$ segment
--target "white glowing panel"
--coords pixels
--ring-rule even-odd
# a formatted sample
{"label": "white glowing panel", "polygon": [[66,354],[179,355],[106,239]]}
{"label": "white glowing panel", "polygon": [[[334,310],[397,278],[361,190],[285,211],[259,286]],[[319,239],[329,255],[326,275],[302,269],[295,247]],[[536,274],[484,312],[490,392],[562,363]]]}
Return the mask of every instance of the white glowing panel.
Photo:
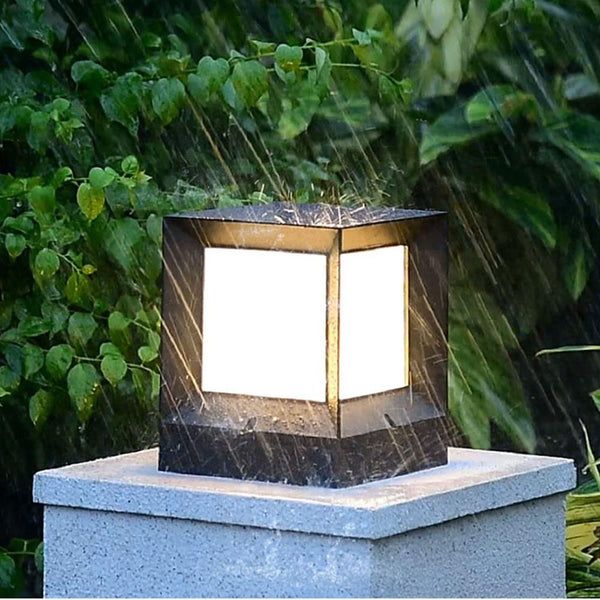
{"label": "white glowing panel", "polygon": [[219,248],[206,248],[205,253],[203,315],[202,387],[205,391],[325,402],[326,395],[326,257],[322,255],[277,251]]}
{"label": "white glowing panel", "polygon": [[340,399],[344,399],[367,395],[407,386],[406,325],[406,303],[405,246],[388,247],[342,254],[340,261],[340,344],[339,389]]}

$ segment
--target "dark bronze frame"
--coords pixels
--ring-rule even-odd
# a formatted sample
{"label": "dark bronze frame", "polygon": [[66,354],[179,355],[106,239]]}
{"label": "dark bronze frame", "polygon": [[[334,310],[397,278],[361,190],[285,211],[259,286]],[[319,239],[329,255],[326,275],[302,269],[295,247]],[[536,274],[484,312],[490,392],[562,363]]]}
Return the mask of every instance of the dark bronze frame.
{"label": "dark bronze frame", "polygon": [[[162,366],[160,448],[160,470],[337,487],[378,479],[445,463],[453,429],[447,420],[447,227],[444,213],[380,209],[359,219],[323,219],[316,223],[294,207],[295,220],[277,218],[277,208],[266,216],[254,213],[209,211],[165,217],[163,228],[163,323],[161,353]],[[206,247],[225,247],[319,253],[327,256],[327,380],[326,403],[236,395],[201,390],[203,260]],[[405,388],[340,401],[338,392],[339,272],[341,253],[395,245],[407,245],[408,303],[409,385]]]}

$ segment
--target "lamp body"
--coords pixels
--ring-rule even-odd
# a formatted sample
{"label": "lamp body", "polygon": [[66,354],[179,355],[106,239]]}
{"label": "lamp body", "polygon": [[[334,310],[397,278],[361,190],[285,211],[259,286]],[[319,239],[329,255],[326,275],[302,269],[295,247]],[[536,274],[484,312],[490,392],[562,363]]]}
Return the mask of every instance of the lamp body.
{"label": "lamp body", "polygon": [[447,417],[447,227],[445,213],[397,209],[275,203],[268,205],[178,214],[164,219],[159,469],[166,471],[342,488],[447,463],[447,447],[456,435]]}

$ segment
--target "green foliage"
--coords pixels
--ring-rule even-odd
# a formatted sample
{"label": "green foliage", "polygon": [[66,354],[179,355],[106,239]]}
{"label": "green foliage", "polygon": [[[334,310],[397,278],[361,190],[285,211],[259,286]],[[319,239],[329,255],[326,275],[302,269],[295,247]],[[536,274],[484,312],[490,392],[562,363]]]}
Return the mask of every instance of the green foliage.
{"label": "green foliage", "polygon": [[597,562],[600,557],[600,476],[598,469],[598,462],[594,455],[586,428],[582,423],[585,440],[588,464],[584,470],[589,470],[593,476],[593,480],[584,484],[568,495],[567,500],[566,525],[567,575],[567,597],[598,597],[600,593],[600,569]]}
{"label": "green foliage", "polygon": [[[35,438],[52,440],[64,435],[68,438],[77,433],[78,423],[87,424],[93,417],[100,401],[119,402],[115,417],[131,419],[135,414],[144,414],[156,400],[157,389],[142,390],[134,378],[137,370],[154,374],[137,351],[157,342],[158,319],[147,315],[157,315],[159,268],[151,268],[142,257],[158,257],[160,214],[173,209],[171,200],[153,187],[134,156],[128,156],[119,161],[119,169],[92,167],[86,178],[73,178],[71,168],[60,167],[41,177],[2,176],[0,194],[6,195],[9,207],[0,226],[0,234],[6,241],[1,302],[2,326],[0,337],[0,381],[3,423],[12,426],[19,420],[23,403]],[[125,191],[127,204],[113,213],[105,193],[111,186]],[[132,327],[118,338],[119,349],[111,353],[106,350],[120,324],[115,315]],[[145,215],[148,219],[148,231],[129,215]],[[37,451],[41,461],[34,468],[44,467],[44,454]],[[19,202],[19,194],[27,195],[28,203]],[[53,435],[48,428],[51,422],[57,433]],[[8,473],[15,465],[3,464]],[[144,197],[145,206],[140,208],[139,197]]]}
{"label": "green foliage", "polygon": [[177,117],[185,101],[185,89],[180,80],[174,78],[172,79],[161,78],[152,85],[152,106],[155,112],[165,125]]}
{"label": "green foliage", "polygon": [[473,445],[489,447],[498,431],[518,447],[532,451],[536,444],[535,429],[514,358],[521,353],[521,343],[544,320],[556,315],[584,294],[596,257],[600,151],[599,76],[594,3],[428,0],[392,2],[284,3],[250,1],[248,12],[228,1],[204,7],[179,2],[140,6],[129,3],[69,6],[38,0],[28,3],[9,1],[0,9],[0,48],[6,58],[0,70],[0,256],[0,469],[9,481],[27,482],[33,471],[44,466],[148,445],[154,441],[157,393],[161,216],[172,211],[278,200],[429,206],[449,210],[451,227],[450,404],[454,416]]}
{"label": "green foliage", "polygon": [[257,60],[236,62],[231,75],[231,83],[236,94],[242,101],[246,107],[251,107],[255,106],[259,99],[268,90],[268,73],[265,67]]}
{"label": "green foliage", "polygon": [[[588,472],[592,475],[592,480],[585,483],[567,496],[566,512],[567,592],[568,597],[600,597],[600,569],[597,562],[600,558],[600,460],[597,460],[585,424],[580,421],[584,439],[587,463],[583,470],[584,474]],[[567,346],[540,350],[536,356],[556,354],[600,351],[600,345],[583,345],[581,346]],[[594,390],[590,395],[597,410],[600,411],[600,390]]]}
{"label": "green foliage", "polygon": [[[162,157],[176,153],[158,142],[163,126],[199,130],[197,140],[211,171],[227,173],[233,190],[220,193],[221,198],[241,196],[245,169],[250,181],[262,175],[276,197],[308,199],[339,183],[335,156],[296,160],[308,138],[287,155],[285,148],[319,122],[325,135],[336,138],[339,150],[352,139],[343,161],[348,164],[369,142],[413,115],[400,113],[408,103],[455,87],[458,81],[470,76],[466,68],[481,35],[488,13],[483,3],[422,1],[391,12],[382,5],[324,11],[312,37],[303,42],[242,40],[228,57],[218,55],[211,42],[198,44],[191,39],[145,32],[143,51],[133,39],[127,55],[110,51],[110,42],[92,41],[93,50],[68,54],[49,84],[42,87],[18,69],[20,53],[27,54],[29,41],[15,51],[15,66],[4,74],[14,83],[3,126],[5,140],[40,157],[33,177],[14,173],[4,182],[8,197],[27,196],[30,210],[11,209],[3,224],[5,248],[16,269],[26,259],[42,299],[23,323],[13,314],[11,326],[30,346],[20,348],[16,337],[9,351],[12,363],[26,363],[25,381],[39,374],[56,386],[73,371],[87,384],[97,377],[117,394],[135,371],[127,364],[150,365],[157,357],[135,321],[135,311],[115,310],[122,298],[133,298],[145,312],[157,312],[158,244],[160,240],[160,215],[175,206],[160,190],[168,181],[174,166]],[[517,81],[501,79],[441,112],[425,112],[427,125],[418,137],[416,120],[400,140],[399,152],[408,156],[406,179],[414,185],[419,179],[419,164],[414,161],[415,142],[419,143],[420,164],[428,166],[463,147],[506,135],[506,123],[524,119],[538,127],[530,137],[568,154],[580,163],[593,157],[593,144],[577,126],[577,114],[549,125],[532,92]],[[532,448],[532,436],[516,375],[503,365],[510,361],[504,339],[487,349],[479,340],[485,328],[466,315],[453,331],[453,347],[463,363],[472,365],[471,385],[453,398],[456,415],[461,414],[459,399],[467,391],[477,409],[462,410],[464,425],[481,409],[525,447]],[[483,182],[476,194],[487,205],[536,238],[551,251],[559,238],[553,209],[543,191],[533,191],[529,182]],[[581,294],[589,269],[588,247],[578,243],[565,252],[564,282],[573,296]],[[226,160],[230,152],[203,125],[208,116],[217,129],[223,112],[234,124],[254,166],[242,154]],[[154,187],[130,152],[143,134],[148,149],[145,158],[160,185]],[[436,58],[428,67],[407,57],[403,45],[414,40],[423,58],[428,52]],[[279,157],[263,154],[248,136],[263,132]],[[117,345],[123,357],[99,354],[98,348],[109,339]],[[47,43],[61,53],[63,36],[75,34],[66,26]],[[382,114],[379,124],[366,122],[364,138],[361,129],[368,115]],[[307,158],[321,142],[313,129]],[[404,78],[407,63],[414,64],[412,84]],[[79,406],[90,406],[88,395],[78,392]],[[209,198],[204,192],[194,206],[205,206]],[[366,189],[377,200],[386,190]],[[368,173],[368,164],[357,163],[359,173]],[[481,359],[480,351],[503,359]],[[105,279],[117,268],[117,282]],[[502,413],[523,414],[507,421]],[[94,156],[110,164],[93,165]],[[498,301],[485,291],[487,304]],[[503,21],[490,22],[493,33]],[[470,388],[481,380],[477,394]],[[88,369],[76,369],[84,359]]]}
{"label": "green foliage", "polygon": [[36,576],[41,577],[43,570],[43,544],[36,540],[26,540],[18,538],[13,538],[6,547],[0,547],[0,597],[21,597],[26,590],[27,577]]}

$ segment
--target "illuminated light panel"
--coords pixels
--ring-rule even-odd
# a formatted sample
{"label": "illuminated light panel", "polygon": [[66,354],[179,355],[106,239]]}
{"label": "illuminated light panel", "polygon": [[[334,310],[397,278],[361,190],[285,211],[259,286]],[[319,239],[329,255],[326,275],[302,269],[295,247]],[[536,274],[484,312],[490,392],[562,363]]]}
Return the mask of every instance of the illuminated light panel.
{"label": "illuminated light panel", "polygon": [[346,399],[401,388],[408,385],[408,374],[406,350],[406,273],[405,266],[407,248],[402,245],[341,254],[340,263],[340,345],[339,398]]}
{"label": "illuminated light panel", "polygon": [[291,252],[211,247],[205,249],[203,308],[202,386],[203,391],[325,402],[326,398],[326,259],[324,255]]}

